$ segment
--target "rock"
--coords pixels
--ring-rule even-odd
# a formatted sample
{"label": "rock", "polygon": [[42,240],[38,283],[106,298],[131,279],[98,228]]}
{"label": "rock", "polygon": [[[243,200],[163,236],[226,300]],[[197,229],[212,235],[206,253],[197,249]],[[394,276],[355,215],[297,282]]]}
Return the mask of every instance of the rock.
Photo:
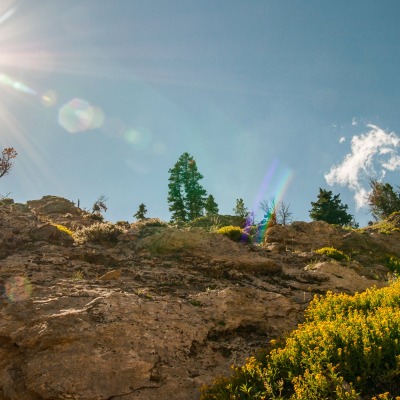
{"label": "rock", "polygon": [[36,200],[28,201],[27,205],[39,215],[65,214],[79,215],[80,213],[79,208],[75,207],[74,203],[66,199],[60,197],[47,195],[49,196],[43,196],[41,200]]}
{"label": "rock", "polygon": [[108,272],[100,277],[99,278],[100,281],[107,281],[115,279],[120,279],[121,275],[121,269],[117,269],[119,270],[113,270]]}
{"label": "rock", "polygon": [[277,225],[272,227],[267,230],[265,240],[267,244],[276,243],[284,244],[289,250],[306,251],[315,250],[324,247],[340,247],[343,241],[343,230],[335,227],[323,221],[316,221],[309,223],[297,221],[289,225]]}
{"label": "rock", "polygon": [[72,244],[74,241],[72,237],[69,234],[62,230],[58,229],[55,225],[51,224],[45,224],[35,228],[30,231],[30,235],[33,240],[42,241],[46,241],[50,243],[57,242],[61,244]]}
{"label": "rock", "polygon": [[[311,272],[325,275],[329,279],[322,283],[321,283],[320,287],[323,291],[342,292],[350,294],[363,291],[367,287],[374,287],[372,286],[381,287],[386,286],[386,283],[375,280],[362,275],[364,268],[355,267],[350,264],[347,266],[342,265],[338,262],[334,260],[320,262],[308,269]],[[358,274],[355,269],[358,269]]]}

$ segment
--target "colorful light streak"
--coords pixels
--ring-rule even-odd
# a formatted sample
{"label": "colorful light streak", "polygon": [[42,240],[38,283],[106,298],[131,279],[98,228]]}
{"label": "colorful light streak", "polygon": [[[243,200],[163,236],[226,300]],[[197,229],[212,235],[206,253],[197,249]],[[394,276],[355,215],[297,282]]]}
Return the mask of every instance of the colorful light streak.
{"label": "colorful light streak", "polygon": [[[283,199],[284,195],[286,192],[294,175],[294,171],[281,164],[278,159],[274,159],[267,171],[261,184],[254,202],[253,205],[253,210],[257,208],[262,200],[265,199],[267,193],[274,193],[273,197],[275,204],[279,204]],[[263,222],[259,225],[257,237],[258,244],[264,240],[266,229],[271,218],[271,213],[264,215]],[[251,221],[247,221],[245,230],[251,225]]]}

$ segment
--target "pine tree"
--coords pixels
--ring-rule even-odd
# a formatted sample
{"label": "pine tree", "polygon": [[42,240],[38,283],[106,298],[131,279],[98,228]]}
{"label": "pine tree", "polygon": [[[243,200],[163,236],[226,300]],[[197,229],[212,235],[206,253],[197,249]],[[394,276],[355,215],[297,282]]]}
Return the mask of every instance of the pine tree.
{"label": "pine tree", "polygon": [[190,154],[185,151],[180,157],[174,167],[169,170],[170,175],[168,188],[169,187],[168,197],[169,209],[172,213],[171,218],[172,221],[190,221],[198,217],[202,216],[206,200],[206,191],[199,182],[204,177],[198,172],[196,162]]}
{"label": "pine tree", "polygon": [[199,182],[203,177],[197,170],[197,165],[195,161],[192,157],[189,157],[187,164],[186,174],[185,176],[184,187],[186,195],[185,203],[188,217],[190,221],[203,215],[207,192],[206,191]]}
{"label": "pine tree", "polygon": [[206,202],[204,207],[205,209],[207,217],[208,216],[217,215],[219,211],[219,209],[217,203],[216,203],[214,198],[211,194],[207,197]]}
{"label": "pine tree", "polygon": [[312,208],[309,213],[312,220],[317,221],[325,221],[331,224],[335,224],[343,226],[351,224],[353,220],[353,216],[347,213],[348,205],[343,205],[340,199],[340,194],[336,195],[333,195],[332,191],[328,191],[320,188],[319,191],[318,200],[315,202],[311,202]]}
{"label": "pine tree", "polygon": [[236,200],[236,206],[233,210],[234,214],[237,216],[241,217],[246,218],[249,212],[247,208],[244,203],[243,199],[241,198],[240,198]]}
{"label": "pine tree", "polygon": [[138,211],[132,216],[138,220],[142,220],[146,218],[145,215],[147,212],[147,211],[146,207],[144,203],[141,203],[139,206]]}
{"label": "pine tree", "polygon": [[391,214],[396,211],[400,211],[400,193],[394,191],[393,187],[388,183],[382,183],[371,179],[370,181],[371,191],[368,196],[368,203],[372,214],[374,218],[378,220],[387,218]]}

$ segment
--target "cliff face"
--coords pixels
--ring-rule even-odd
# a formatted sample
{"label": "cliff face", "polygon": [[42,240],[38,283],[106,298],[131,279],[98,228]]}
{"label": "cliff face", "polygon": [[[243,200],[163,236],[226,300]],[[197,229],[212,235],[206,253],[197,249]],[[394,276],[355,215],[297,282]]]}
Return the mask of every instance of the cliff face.
{"label": "cliff face", "polygon": [[[75,230],[95,223],[87,213],[77,208],[68,200],[47,196],[40,200],[29,202],[25,205],[3,202],[0,210],[0,399],[25,400],[54,399],[156,399],[193,400],[198,398],[200,385],[210,382],[215,376],[229,373],[230,365],[242,363],[252,352],[267,345],[270,340],[294,328],[302,319],[302,311],[314,295],[331,290],[352,293],[373,286],[386,285],[382,279],[388,270],[382,265],[382,254],[400,255],[399,232],[384,236],[374,231],[362,233],[350,232],[332,227],[325,223],[294,223],[290,226],[269,228],[264,246],[258,247],[235,243],[220,235],[212,234],[198,228],[180,229],[149,223],[126,224],[116,243],[76,243],[70,235],[55,224]],[[316,255],[313,250],[328,245],[343,249],[352,254],[352,261],[341,263]]]}

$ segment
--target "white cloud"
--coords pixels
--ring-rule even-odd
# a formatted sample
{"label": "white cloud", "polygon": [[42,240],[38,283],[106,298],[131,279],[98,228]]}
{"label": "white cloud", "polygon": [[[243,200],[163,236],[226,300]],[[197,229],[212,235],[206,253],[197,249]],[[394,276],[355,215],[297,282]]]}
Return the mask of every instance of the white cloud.
{"label": "white cloud", "polygon": [[397,153],[397,148],[400,144],[400,137],[393,133],[388,133],[374,125],[366,125],[370,129],[367,133],[353,136],[351,143],[351,153],[347,154],[341,164],[332,167],[329,172],[324,176],[329,185],[337,184],[348,187],[353,191],[357,209],[366,205],[366,199],[368,192],[366,188],[368,177],[378,175],[378,179],[382,179],[385,175],[386,170],[393,171],[400,168],[400,157]]}
{"label": "white cloud", "polygon": [[339,140],[339,143],[341,143],[345,142],[346,138],[345,140],[345,137],[341,137]]}

